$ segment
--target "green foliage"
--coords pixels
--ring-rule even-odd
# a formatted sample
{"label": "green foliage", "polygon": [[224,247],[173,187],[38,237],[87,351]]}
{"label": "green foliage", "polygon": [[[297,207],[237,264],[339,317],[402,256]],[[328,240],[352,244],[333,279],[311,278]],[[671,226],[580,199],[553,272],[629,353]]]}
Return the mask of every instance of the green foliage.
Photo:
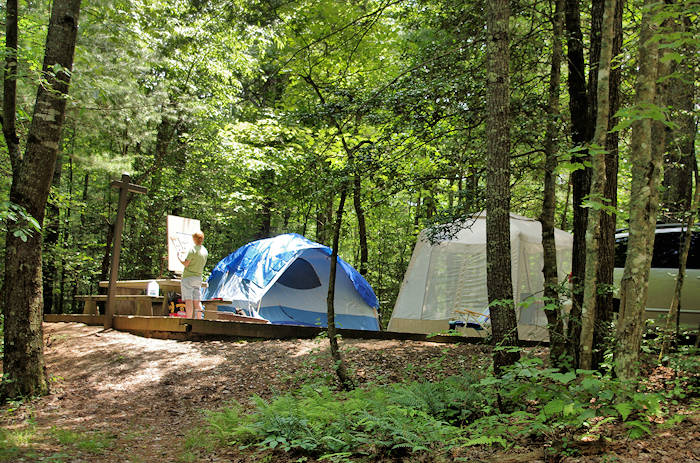
{"label": "green foliage", "polygon": [[[0,462],[32,461],[63,462],[73,461],[77,458],[91,458],[87,455],[95,456],[106,454],[113,448],[115,437],[104,433],[88,432],[81,432],[54,427],[45,435],[39,432],[34,421],[30,419],[25,427],[10,430],[0,428]],[[47,443],[54,450],[50,453],[46,453]]]}
{"label": "green foliage", "polygon": [[7,462],[16,461],[17,457],[23,453],[25,448],[35,439],[36,430],[34,426],[30,426],[25,429],[10,430],[0,429],[0,461]]}
{"label": "green foliage", "polygon": [[238,404],[208,415],[209,433],[222,445],[299,453],[331,460],[348,458],[353,455],[378,455],[395,456],[445,451],[453,447],[496,444],[508,448],[520,437],[532,437],[564,445],[579,436],[600,437],[609,423],[622,421],[632,439],[653,431],[652,420],[665,416],[664,407],[668,398],[662,394],[639,392],[636,385],[630,385],[592,371],[565,372],[543,367],[541,359],[533,358],[523,360],[505,371],[502,377],[465,375],[446,378],[435,382],[411,381],[388,385],[373,385],[347,393],[334,391],[324,386],[304,386],[295,393],[279,396],[272,400],[254,399],[255,410],[246,414]]}
{"label": "green foliage", "polygon": [[57,439],[59,443],[65,446],[73,447],[79,450],[93,454],[100,454],[114,446],[114,437],[103,433],[91,433],[79,432],[71,430],[52,427],[51,434]]}
{"label": "green foliage", "polygon": [[21,240],[26,242],[28,238],[35,233],[40,231],[41,227],[37,220],[33,217],[22,207],[8,201],[0,201],[0,233],[4,233],[10,230],[15,237],[19,237]]}
{"label": "green foliage", "polygon": [[356,390],[346,394],[339,400],[338,394],[327,388],[302,388],[297,395],[284,395],[270,402],[255,399],[256,413],[249,415],[242,415],[228,410],[208,415],[208,420],[222,444],[256,445],[260,448],[303,451],[316,455],[337,455],[347,453],[374,453],[397,454],[425,451],[457,438],[460,430],[439,417],[450,417],[455,421],[462,418],[455,405],[445,402],[447,397],[456,397],[461,391],[457,388],[450,390],[449,386],[437,387],[442,390],[442,398],[436,400],[430,396],[436,389],[425,388],[417,383],[411,383],[405,390],[398,386],[384,386],[366,390]]}

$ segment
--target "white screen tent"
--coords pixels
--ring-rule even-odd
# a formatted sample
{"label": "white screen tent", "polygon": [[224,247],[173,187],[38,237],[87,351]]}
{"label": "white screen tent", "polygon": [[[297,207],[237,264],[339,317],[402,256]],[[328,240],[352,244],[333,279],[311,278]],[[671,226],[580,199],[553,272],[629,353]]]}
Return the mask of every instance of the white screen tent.
{"label": "white screen tent", "polygon": [[[487,283],[486,278],[486,214],[482,213],[465,223],[464,227],[450,239],[433,243],[428,240],[426,230],[420,234],[405,275],[388,327],[389,331],[417,333],[432,333],[448,330],[450,321],[461,320],[467,322],[467,326],[456,329],[466,336],[486,336],[489,332]],[[541,242],[541,223],[536,220],[511,214],[510,223],[511,253],[513,291],[520,339],[548,340],[546,318],[543,308],[543,250]],[[573,238],[570,233],[555,229],[559,282],[565,281],[571,270]]]}

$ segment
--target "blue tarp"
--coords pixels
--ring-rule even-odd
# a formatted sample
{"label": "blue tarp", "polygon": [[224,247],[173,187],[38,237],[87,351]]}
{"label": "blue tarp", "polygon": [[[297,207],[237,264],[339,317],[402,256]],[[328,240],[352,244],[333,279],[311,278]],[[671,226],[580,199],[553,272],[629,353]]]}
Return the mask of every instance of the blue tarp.
{"label": "blue tarp", "polygon": [[[332,251],[329,247],[314,242],[298,234],[290,233],[248,243],[220,261],[213,270],[208,280],[208,286],[204,295],[206,299],[218,298],[240,300],[246,300],[252,303],[259,302],[275,278],[284,270],[305,250],[316,249],[330,256]],[[369,283],[348,263],[338,257],[338,271],[346,274],[361,297],[370,307],[378,309],[378,301]]]}

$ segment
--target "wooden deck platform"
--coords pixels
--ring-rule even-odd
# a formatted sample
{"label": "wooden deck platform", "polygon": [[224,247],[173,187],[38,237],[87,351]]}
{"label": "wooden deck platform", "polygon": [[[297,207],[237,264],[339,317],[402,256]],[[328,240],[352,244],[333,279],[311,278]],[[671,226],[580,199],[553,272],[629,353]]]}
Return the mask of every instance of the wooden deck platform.
{"label": "wooden deck platform", "polygon": [[[187,340],[214,339],[238,339],[242,338],[261,339],[309,339],[318,336],[325,328],[304,326],[251,323],[242,321],[198,320],[175,317],[170,317],[123,315],[115,315],[113,319],[113,329],[153,338]],[[401,340],[423,341],[442,343],[461,343],[483,344],[487,342],[484,338],[457,336],[429,336],[421,334],[380,331],[351,330],[339,329],[338,333],[345,338],[352,339]],[[44,316],[44,322],[78,322],[90,325],[103,325],[103,315],[65,314],[67,315],[49,314]],[[522,346],[546,345],[548,343],[521,341]]]}

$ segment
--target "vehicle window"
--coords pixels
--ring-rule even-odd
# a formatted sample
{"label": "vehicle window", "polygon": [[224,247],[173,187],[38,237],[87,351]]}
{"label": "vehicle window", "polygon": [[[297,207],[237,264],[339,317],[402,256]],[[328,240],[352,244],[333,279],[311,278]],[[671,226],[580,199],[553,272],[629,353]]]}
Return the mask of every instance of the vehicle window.
{"label": "vehicle window", "polygon": [[680,232],[671,232],[667,233],[657,233],[655,237],[654,247],[651,267],[658,268],[678,268],[679,264],[680,238]]}
{"label": "vehicle window", "polygon": [[[651,267],[662,268],[678,268],[682,233],[678,232],[672,232],[670,233],[656,233],[655,238],[654,249]],[[693,232],[690,249],[687,260],[687,269],[700,269],[700,232]],[[618,268],[624,268],[627,250],[628,236],[616,238],[615,247],[615,253],[614,266]]]}

